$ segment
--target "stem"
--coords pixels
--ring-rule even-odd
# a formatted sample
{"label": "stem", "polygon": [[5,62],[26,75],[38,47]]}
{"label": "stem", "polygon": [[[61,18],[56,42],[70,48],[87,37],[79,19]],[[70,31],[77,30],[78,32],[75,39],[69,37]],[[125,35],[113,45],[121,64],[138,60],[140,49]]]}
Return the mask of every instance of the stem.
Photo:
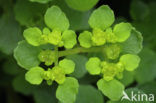
{"label": "stem", "polygon": [[58,48],[57,45],[54,49],[55,55],[55,63],[54,61],[56,67],[58,64],[58,59],[59,57],[58,52]]}
{"label": "stem", "polygon": [[59,57],[70,55],[75,54],[82,53],[95,52],[99,52],[103,51],[104,47],[102,46],[100,47],[96,47],[88,48],[78,47],[74,49],[67,50],[63,51],[59,51],[58,54]]}

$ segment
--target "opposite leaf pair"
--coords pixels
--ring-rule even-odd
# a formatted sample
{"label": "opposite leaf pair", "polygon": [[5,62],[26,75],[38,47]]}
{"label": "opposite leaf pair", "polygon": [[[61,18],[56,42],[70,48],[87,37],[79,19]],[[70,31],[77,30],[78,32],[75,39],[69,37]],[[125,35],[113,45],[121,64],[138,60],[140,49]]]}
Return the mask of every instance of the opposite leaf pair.
{"label": "opposite leaf pair", "polygon": [[29,28],[25,30],[23,34],[28,43],[34,46],[37,46],[45,44],[52,44],[57,46],[60,47],[65,46],[63,47],[70,49],[68,48],[73,48],[73,46],[77,43],[76,39],[76,35],[74,31],[70,30],[65,30],[61,35],[61,31],[59,29],[55,29],[51,32],[48,28],[44,28],[43,31],[43,32],[38,28],[36,27],[32,27],[34,28]]}
{"label": "opposite leaf pair", "polygon": [[126,54],[122,56],[121,55],[119,62],[117,63],[110,63],[105,61],[101,61],[99,58],[95,57],[90,58],[88,62],[86,64],[86,68],[91,75],[98,75],[102,74],[104,79],[107,81],[108,81],[112,80],[116,75],[118,78],[122,77],[122,73],[124,69],[128,71],[132,71],[138,67],[140,60],[140,59],[137,55],[131,54]]}
{"label": "opposite leaf pair", "polygon": [[50,68],[46,71],[41,67],[34,67],[29,70],[26,74],[25,76],[27,81],[31,83],[32,84],[40,85],[39,84],[44,80],[42,79],[47,80],[48,85],[49,84],[52,84],[53,81],[55,81],[59,84],[60,84],[64,83],[65,79],[65,74],[72,74],[70,73],[74,72],[75,64],[73,61],[66,59],[64,59],[60,61],[58,66],[54,66],[51,70]]}
{"label": "opposite leaf pair", "polygon": [[106,42],[109,43],[123,42],[127,40],[129,37],[131,33],[132,28],[131,24],[127,23],[124,23],[116,24],[112,30],[111,24],[112,25],[114,23],[115,17],[113,11],[106,5],[102,5],[102,6],[95,10],[94,11],[91,15],[88,22],[90,26],[93,30],[93,32],[92,33],[88,31],[84,31],[84,32],[80,34],[79,39],[78,37],[81,46],[86,48],[90,48],[92,46],[100,46],[105,44]]}
{"label": "opposite leaf pair", "polygon": [[93,32],[92,33],[88,31],[83,31],[85,32],[80,33],[80,35],[78,39],[80,43],[81,46],[86,48],[90,48],[92,46],[100,46],[105,44],[106,43],[115,43],[120,42],[118,43],[126,41],[129,37],[131,33],[132,27],[129,23],[121,23],[116,25],[115,26],[113,30],[112,29],[111,27],[110,27],[104,31],[99,28],[95,27],[97,28],[93,28]]}

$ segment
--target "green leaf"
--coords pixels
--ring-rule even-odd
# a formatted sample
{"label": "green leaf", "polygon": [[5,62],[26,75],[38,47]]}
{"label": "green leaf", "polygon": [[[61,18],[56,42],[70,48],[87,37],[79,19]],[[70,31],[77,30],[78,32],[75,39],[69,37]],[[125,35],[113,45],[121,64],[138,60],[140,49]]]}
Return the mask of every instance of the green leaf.
{"label": "green leaf", "polygon": [[77,37],[75,32],[71,30],[67,30],[63,32],[62,36],[62,40],[64,43],[64,47],[68,49],[75,47],[74,46],[77,42],[76,37]]}
{"label": "green leaf", "polygon": [[19,65],[24,68],[28,70],[33,67],[37,66],[41,63],[40,62],[38,58],[38,56],[41,50],[40,48],[29,45],[26,41],[23,41],[19,42],[17,47],[15,48],[14,52],[14,56],[18,64]]}
{"label": "green leaf", "polygon": [[135,75],[136,81],[140,84],[141,84],[154,80],[156,77],[156,68],[155,70],[156,64],[156,53],[152,50],[146,47],[144,47],[144,48],[140,53],[139,55],[141,59],[140,65],[139,66],[137,70],[136,68]]}
{"label": "green leaf", "polygon": [[35,103],[58,103],[58,101],[55,96],[56,86],[50,86],[44,85],[40,85],[40,87],[38,86],[34,89],[37,89],[33,91],[33,95]]}
{"label": "green leaf", "polygon": [[[116,101],[110,101],[107,103],[152,103],[150,101],[146,101],[144,97],[143,96],[143,101],[138,99],[138,98],[141,94],[145,94],[143,91],[137,88],[129,88],[125,90],[125,92],[130,99],[132,99],[133,97],[132,96],[136,94],[135,98],[136,96],[136,101],[134,98],[133,100],[132,102],[132,100],[124,99],[121,101],[122,100]],[[132,93],[133,91],[133,95]]]}
{"label": "green leaf", "polygon": [[[128,98],[129,96],[131,100],[132,96],[132,92],[133,90],[133,94],[139,94],[137,93],[144,94],[145,94],[143,91],[137,88],[129,88],[125,90],[125,91],[128,96]],[[126,99],[123,100],[123,103],[152,103],[150,102],[145,100],[145,98],[143,98],[143,101],[133,101],[133,102]]]}
{"label": "green leaf", "polygon": [[131,24],[127,23],[119,23],[121,24],[116,24],[113,30],[113,33],[116,35],[118,43],[119,42],[123,42],[128,39],[131,33],[132,28]]}
{"label": "green leaf", "polygon": [[134,29],[133,29],[130,36],[125,42],[121,43],[122,52],[125,53],[137,54],[141,51],[143,46],[142,47],[143,39],[142,34],[136,30]]}
{"label": "green leaf", "polygon": [[74,103],[104,103],[103,97],[101,93],[99,93],[101,92],[97,90],[97,89],[90,85],[80,85],[78,94],[76,100],[76,102]]}
{"label": "green leaf", "polygon": [[69,27],[69,22],[66,16],[61,10],[60,8],[56,6],[53,6],[49,8],[46,12],[44,18],[46,25],[53,30],[54,29],[60,29],[62,31],[67,30]]}
{"label": "green leaf", "polygon": [[115,80],[115,79],[108,82],[103,79],[100,79],[97,83],[98,88],[101,92],[102,90],[102,93],[110,99],[114,101],[120,100],[119,99],[122,97],[124,89],[123,83],[122,85],[119,81]]}
{"label": "green leaf", "polygon": [[113,24],[114,20],[115,20],[113,11],[109,8],[110,7],[106,5],[102,5],[102,6],[95,10],[94,10],[89,19],[89,25],[93,28],[99,28],[103,30],[109,27]]}
{"label": "green leaf", "polygon": [[23,73],[19,74],[21,75],[16,76],[13,80],[12,85],[13,83],[13,87],[15,91],[21,93],[25,95],[29,95],[34,91],[32,90],[36,87],[33,85],[32,85],[25,80],[25,77]]}
{"label": "green leaf", "polygon": [[36,2],[44,4],[49,2],[53,0],[30,0],[28,1],[35,2]]}
{"label": "green leaf", "polygon": [[92,33],[88,31],[85,31],[81,33],[80,34],[78,38],[79,41],[81,46],[85,48],[90,48],[92,46],[92,42],[91,37],[92,39]]}
{"label": "green leaf", "polygon": [[43,82],[42,74],[44,71],[44,69],[40,67],[35,67],[31,68],[25,75],[25,78],[28,82],[32,84],[37,85],[41,84],[42,80]]}
{"label": "green leaf", "polygon": [[[137,86],[137,88],[138,88],[144,92],[149,95],[152,94],[156,95],[156,82],[154,81],[150,81],[152,82],[148,82]],[[155,101],[156,101],[155,97],[154,100]],[[154,103],[153,101],[152,103]]]}
{"label": "green leaf", "polygon": [[86,11],[90,9],[94,6],[96,5],[96,3],[100,0],[65,0],[68,6],[76,10],[81,11]]}
{"label": "green leaf", "polygon": [[65,74],[72,74],[70,73],[74,72],[75,67],[75,63],[71,60],[67,59],[64,59],[59,62],[59,66],[62,67],[63,71],[64,69]]}
{"label": "green leaf", "polygon": [[26,26],[41,26],[41,28],[44,24],[44,21],[43,16],[48,6],[49,5],[44,5],[46,4],[42,5],[42,4],[29,2],[28,0],[17,0],[15,5],[14,8],[15,18],[21,25]]}
{"label": "green leaf", "polygon": [[133,20],[143,20],[148,16],[150,12],[149,8],[147,4],[140,0],[134,0],[131,2],[130,9],[130,13]]}
{"label": "green leaf", "polygon": [[125,85],[123,86],[128,86],[133,83],[135,79],[134,76],[134,72],[124,71],[123,74],[123,78],[120,80],[119,81]]}
{"label": "green leaf", "polygon": [[40,29],[36,27],[32,27],[34,28],[29,28],[23,31],[25,32],[23,34],[28,43],[34,46],[39,46],[40,45],[40,41],[41,39],[42,33]]}
{"label": "green leaf", "polygon": [[101,62],[99,58],[95,57],[91,57],[93,58],[90,58],[86,64],[86,68],[91,75],[99,75],[101,71],[101,67],[100,66]]}
{"label": "green leaf", "polygon": [[68,7],[65,1],[66,0],[53,0],[53,2],[52,2],[54,5],[58,5],[66,15],[69,20],[70,24],[70,29],[73,30],[84,30],[89,29],[88,19],[89,19],[91,12],[91,11],[86,12],[82,12],[76,11]]}
{"label": "green leaf", "polygon": [[58,86],[57,90],[56,91],[56,98],[60,100],[59,101],[63,102],[64,103],[74,103],[76,99],[76,94],[77,96],[79,86],[78,82],[75,78],[69,77],[67,77],[64,83]]}
{"label": "green leaf", "polygon": [[73,73],[69,75],[72,76],[73,76],[77,78],[81,78],[85,75],[87,71],[86,70],[85,65],[88,60],[89,59],[85,56],[76,54],[77,55],[71,55],[66,57],[66,58],[71,60],[74,61],[75,65],[75,69]]}
{"label": "green leaf", "polygon": [[22,69],[19,67],[14,59],[15,58],[10,57],[10,59],[9,57],[3,65],[2,68],[4,72],[10,75],[14,75],[12,76],[16,75],[21,72]]}
{"label": "green leaf", "polygon": [[19,40],[21,40],[21,28],[18,24],[13,18],[13,15],[11,14],[4,14],[0,19],[0,49],[3,53],[8,54],[6,55],[12,54],[13,50],[17,45]]}
{"label": "green leaf", "polygon": [[138,67],[140,62],[140,60],[139,56],[131,54],[124,54],[126,55],[122,55],[120,58],[120,63],[121,61],[124,65],[126,70],[128,71],[132,71]]}

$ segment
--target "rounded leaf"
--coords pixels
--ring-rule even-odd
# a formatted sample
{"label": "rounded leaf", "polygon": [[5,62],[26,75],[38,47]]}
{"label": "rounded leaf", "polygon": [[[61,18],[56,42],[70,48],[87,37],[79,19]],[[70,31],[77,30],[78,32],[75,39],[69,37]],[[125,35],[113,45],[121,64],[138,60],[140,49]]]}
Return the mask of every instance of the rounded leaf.
{"label": "rounded leaf", "polygon": [[75,69],[73,73],[69,75],[72,76],[73,76],[77,78],[82,78],[87,72],[86,67],[85,69],[85,65],[88,60],[89,59],[85,56],[83,55],[79,55],[77,54],[75,55],[71,55],[67,56],[67,59],[69,59],[73,61],[74,61],[75,65]]}
{"label": "rounded leaf", "polygon": [[86,68],[91,75],[96,75],[100,74],[101,70],[100,63],[101,65],[101,63],[100,59],[96,57],[91,57],[93,58],[90,58],[88,62],[86,64]]}
{"label": "rounded leaf", "polygon": [[64,70],[65,74],[72,74],[70,73],[74,72],[75,67],[75,63],[71,60],[67,59],[64,59],[59,62],[59,66]]}
{"label": "rounded leaf", "polygon": [[108,5],[102,5],[102,6],[95,10],[94,10],[89,19],[89,25],[93,28],[99,28],[103,30],[109,27],[113,24],[114,20],[115,20],[113,11],[110,9]]}
{"label": "rounded leaf", "polygon": [[142,84],[144,84],[150,81],[151,81],[155,80],[156,76],[156,68],[155,70],[156,64],[156,52],[153,50],[146,47],[142,48],[144,49],[139,53],[139,55],[141,59],[139,67],[135,70],[135,78],[137,82],[137,83]]}
{"label": "rounded leaf", "polygon": [[[14,16],[12,14],[14,13],[9,14],[9,12],[7,13],[3,13],[5,14],[1,16],[0,19],[0,50],[1,52],[6,54],[8,55],[12,54],[14,49],[17,45],[20,40],[22,39],[21,30],[21,26],[14,20]],[[11,16],[8,16],[9,15]]]}
{"label": "rounded leaf", "polygon": [[86,11],[90,9],[95,5],[96,5],[96,3],[100,0],[65,0],[68,6],[76,10],[81,11]]}
{"label": "rounded leaf", "polygon": [[43,80],[42,75],[42,74],[44,71],[44,69],[40,67],[35,67],[31,68],[25,75],[25,78],[28,82],[32,84],[37,85],[41,84],[42,80]]}
{"label": "rounded leaf", "polygon": [[123,74],[123,78],[119,81],[123,84],[125,85],[123,86],[128,86],[134,82],[134,72],[124,71]]}
{"label": "rounded leaf", "polygon": [[67,30],[63,32],[62,36],[62,40],[64,43],[64,47],[68,49],[75,47],[74,46],[77,42],[76,37],[76,33],[74,31],[70,30]]}
{"label": "rounded leaf", "polygon": [[128,53],[137,54],[142,50],[143,46],[143,38],[141,33],[134,29],[133,29],[130,36],[125,42],[121,43],[122,52],[124,53]]}
{"label": "rounded leaf", "polygon": [[119,42],[123,42],[128,39],[131,33],[132,26],[130,25],[132,24],[126,23],[119,23],[121,24],[116,24],[113,30],[113,33],[116,35],[118,43]]}
{"label": "rounded leaf", "polygon": [[32,27],[33,26],[39,26],[43,27],[44,19],[43,21],[43,16],[42,16],[45,12],[48,6],[49,5],[45,5],[37,3],[33,3],[28,0],[17,0],[14,6],[14,10],[15,18],[22,26]]}
{"label": "rounded leaf", "polygon": [[124,65],[126,70],[131,71],[132,71],[138,67],[140,62],[140,60],[139,56],[132,54],[124,54],[126,55],[122,55],[120,58],[120,63],[121,61]]}
{"label": "rounded leaf", "polygon": [[78,94],[76,100],[76,102],[74,103],[104,103],[103,97],[101,92],[99,91],[94,87],[90,85],[80,85]]}
{"label": "rounded leaf", "polygon": [[52,29],[56,29],[56,28],[61,30],[62,31],[67,30],[69,27],[69,22],[66,16],[61,10],[60,8],[56,6],[53,6],[49,8],[46,12],[44,18],[45,22],[48,27]]}
{"label": "rounded leaf", "polygon": [[14,52],[14,56],[18,64],[19,65],[24,68],[28,70],[33,67],[37,66],[41,63],[40,62],[38,58],[38,56],[41,50],[39,47],[35,47],[30,45],[25,41],[20,41],[22,42],[19,42],[17,47],[15,48]]}
{"label": "rounded leaf", "polygon": [[25,80],[25,75],[22,73],[21,73],[14,78],[13,79],[12,83],[13,89],[17,92],[21,93],[27,96],[28,95],[32,94],[33,90],[35,86],[33,85],[32,85]]}
{"label": "rounded leaf", "polygon": [[102,93],[110,99],[114,101],[116,101],[120,99],[122,97],[124,89],[124,85],[122,84],[118,81],[114,79],[115,80],[108,81],[108,82],[103,79],[100,79],[97,83],[98,88],[101,92],[102,90]]}
{"label": "rounded leaf", "polygon": [[56,91],[56,98],[60,101],[64,103],[74,103],[76,99],[76,94],[77,96],[79,86],[78,82],[75,78],[69,77],[67,77],[64,83],[58,86],[57,90]]}
{"label": "rounded leaf", "polygon": [[40,29],[36,27],[32,27],[34,28],[29,28],[25,30],[24,31],[23,36],[24,34],[24,37],[28,43],[34,46],[39,46],[40,45],[40,41],[41,39],[42,33]]}
{"label": "rounded leaf", "polygon": [[78,38],[79,41],[81,46],[85,48],[90,48],[92,44],[92,39],[91,41],[92,35],[92,33],[88,31],[85,31],[81,33],[80,34]]}

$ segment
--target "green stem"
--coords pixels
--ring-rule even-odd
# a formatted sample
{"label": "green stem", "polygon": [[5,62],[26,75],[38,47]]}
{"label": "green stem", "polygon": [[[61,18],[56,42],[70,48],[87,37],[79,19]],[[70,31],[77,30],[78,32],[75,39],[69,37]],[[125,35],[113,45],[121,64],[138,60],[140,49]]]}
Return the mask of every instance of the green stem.
{"label": "green stem", "polygon": [[95,52],[99,52],[103,51],[104,47],[102,46],[100,47],[96,47],[88,48],[78,47],[76,48],[63,51],[59,51],[58,54],[59,57],[70,55],[74,54],[83,53]]}
{"label": "green stem", "polygon": [[55,63],[54,61],[56,67],[58,64],[58,59],[59,57],[58,52],[58,48],[57,45],[54,49],[55,55]]}

